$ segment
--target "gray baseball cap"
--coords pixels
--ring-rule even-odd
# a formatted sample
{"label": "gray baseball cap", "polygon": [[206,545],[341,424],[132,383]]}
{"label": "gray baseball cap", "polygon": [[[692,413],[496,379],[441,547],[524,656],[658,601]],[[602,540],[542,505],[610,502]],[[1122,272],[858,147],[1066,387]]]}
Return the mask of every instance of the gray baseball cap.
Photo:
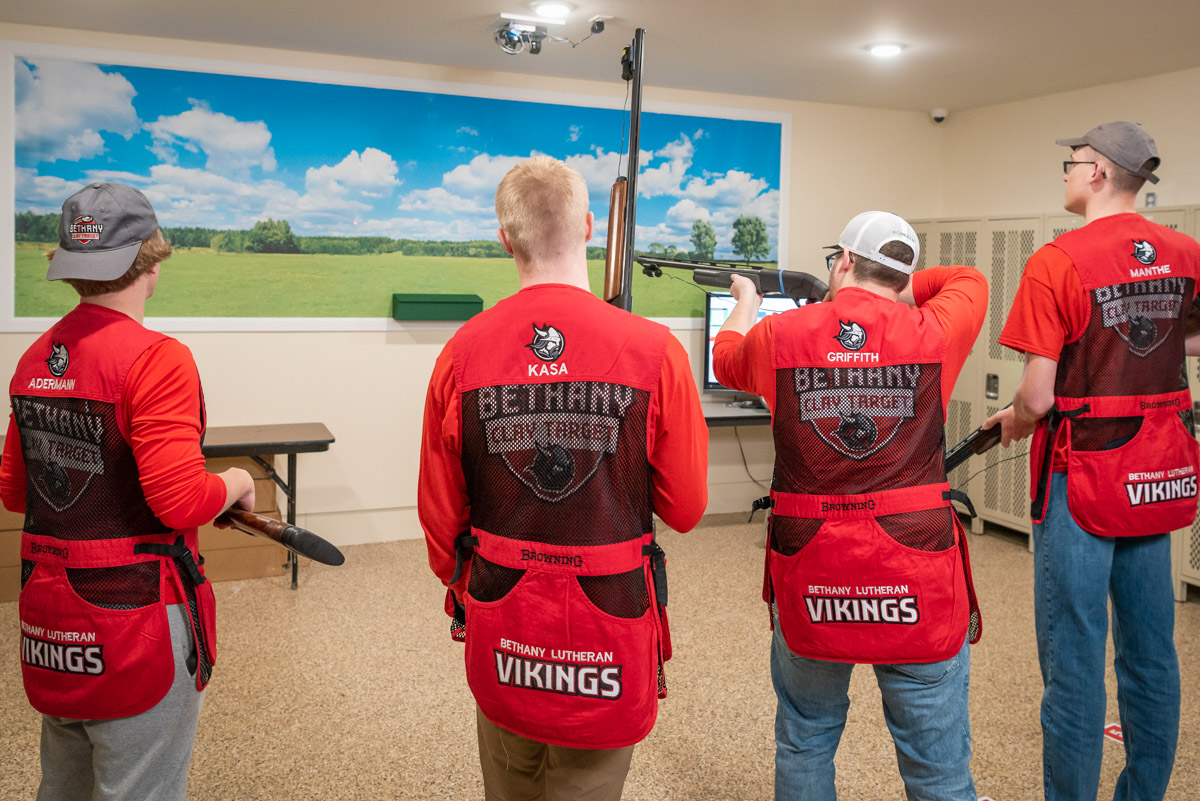
{"label": "gray baseball cap", "polygon": [[1140,124],[1122,121],[1101,124],[1078,138],[1056,140],[1056,144],[1073,148],[1084,146],[1089,146],[1116,164],[1132,173],[1155,184],[1160,180],[1153,172],[1159,165],[1160,161],[1154,140]]}
{"label": "gray baseball cap", "polygon": [[131,187],[117,183],[95,183],[86,187],[70,197],[63,203],[59,226],[59,246],[50,262],[47,280],[76,279],[107,281],[122,277],[135,260],[144,241],[160,229],[153,207],[143,193]]}

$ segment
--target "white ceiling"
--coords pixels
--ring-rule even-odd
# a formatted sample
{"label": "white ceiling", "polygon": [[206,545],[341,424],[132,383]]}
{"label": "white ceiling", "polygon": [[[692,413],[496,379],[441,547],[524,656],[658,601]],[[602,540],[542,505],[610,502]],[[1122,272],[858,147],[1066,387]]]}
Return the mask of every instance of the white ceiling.
{"label": "white ceiling", "polygon": [[[393,0],[293,0],[281,4],[250,0],[195,0],[183,4],[158,0],[2,0],[0,21],[17,23],[298,50],[539,75],[606,81],[618,79],[621,48],[631,40],[636,26],[646,28],[645,85],[896,109],[927,110],[938,107],[961,110],[1200,66],[1200,7],[1195,0],[908,0],[847,0],[817,3],[810,0],[673,0],[582,0],[561,33],[576,42],[588,32],[588,18],[597,14],[612,15],[606,31],[574,48],[565,43],[547,43],[541,55],[506,55],[493,43],[487,27],[501,12],[530,13],[528,0]],[[908,47],[900,58],[884,62],[869,57],[864,46],[882,40],[905,42]]]}

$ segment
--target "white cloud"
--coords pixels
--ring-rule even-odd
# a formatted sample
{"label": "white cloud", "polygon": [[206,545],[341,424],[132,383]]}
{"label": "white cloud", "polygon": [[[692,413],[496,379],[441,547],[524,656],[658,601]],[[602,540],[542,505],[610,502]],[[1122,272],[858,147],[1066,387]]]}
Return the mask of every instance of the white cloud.
{"label": "white cloud", "polygon": [[459,241],[472,240],[488,240],[496,238],[496,220],[487,221],[479,219],[428,220],[417,217],[398,217],[385,220],[366,220],[358,226],[356,233],[366,236],[385,236],[393,238],[404,238]]}
{"label": "white cloud", "polygon": [[[651,153],[641,152],[647,166],[642,169],[638,178],[638,197],[678,196],[682,194],[681,186],[691,166],[695,147],[687,136],[681,134],[679,138],[665,145],[661,150]],[[655,161],[660,162],[655,166],[649,166]]]}
{"label": "white cloud", "polygon": [[685,198],[676,203],[667,211],[666,216],[669,221],[684,224],[690,229],[694,221],[698,219],[708,221],[713,217],[708,209],[689,198]]}
{"label": "white cloud", "polygon": [[119,134],[128,140],[139,128],[139,118],[131,102],[137,91],[121,74],[103,72],[96,65],[62,61],[28,62],[18,58],[15,63],[16,79],[16,149],[18,161],[52,162],[57,160],[74,161],[91,158],[106,151],[101,131]]}
{"label": "white cloud", "polygon": [[683,194],[688,197],[703,201],[708,205],[728,207],[741,207],[748,204],[768,189],[769,185],[765,179],[756,178],[748,173],[734,169],[722,175],[691,178],[683,190]]}
{"label": "white cloud", "polygon": [[84,186],[82,182],[65,180],[57,177],[39,175],[33,168],[17,168],[15,178],[15,205],[17,211],[32,211],[39,214],[57,213],[66,199]]}
{"label": "white cloud", "polygon": [[271,133],[263,121],[246,122],[213,110],[203,101],[188,99],[193,108],[174,116],[161,116],[156,121],[143,125],[153,138],[152,152],[166,163],[175,163],[177,156],[174,148],[180,147],[192,153],[203,152],[207,157],[206,169],[225,175],[241,173],[256,166],[268,173],[276,169],[274,150],[270,147]]}
{"label": "white cloud", "polygon": [[457,129],[457,133],[464,134],[477,137],[479,134],[478,130],[467,126],[463,126]]}
{"label": "white cloud", "polygon": [[493,214],[493,208],[490,204],[486,206],[479,204],[476,200],[455,195],[440,187],[435,187],[427,190],[416,190],[405,195],[398,207],[401,211],[432,211],[448,214]]}
{"label": "white cloud", "polygon": [[569,128],[568,141],[573,142],[578,141],[581,135],[581,127],[577,125],[571,125]]}
{"label": "white cloud", "polygon": [[565,158],[565,163],[579,172],[586,181],[591,199],[607,198],[613,183],[618,176],[618,171],[621,154],[606,152],[603,148],[595,147],[593,153],[572,155]]}
{"label": "white cloud", "polygon": [[368,147],[360,154],[354,149],[339,163],[333,166],[325,165],[307,170],[305,181],[307,191],[312,194],[325,197],[340,198],[355,192],[367,197],[376,198],[384,196],[401,183],[396,177],[398,166],[392,157],[379,149]]}
{"label": "white cloud", "polygon": [[478,198],[492,198],[499,183],[512,167],[531,156],[492,156],[485,153],[474,157],[469,163],[459,165],[443,175],[442,185],[447,191],[460,196]]}

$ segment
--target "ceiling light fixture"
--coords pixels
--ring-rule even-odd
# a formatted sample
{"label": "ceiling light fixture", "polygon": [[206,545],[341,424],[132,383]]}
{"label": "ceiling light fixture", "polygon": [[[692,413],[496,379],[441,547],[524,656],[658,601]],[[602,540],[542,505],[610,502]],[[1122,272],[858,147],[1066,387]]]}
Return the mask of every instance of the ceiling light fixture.
{"label": "ceiling light fixture", "polygon": [[535,14],[540,17],[550,19],[562,19],[568,16],[575,7],[571,4],[557,0],[545,0],[540,2],[533,2],[531,5]]}
{"label": "ceiling light fixture", "polygon": [[867,46],[869,52],[873,57],[884,59],[893,58],[899,55],[906,46],[898,43],[878,43]]}

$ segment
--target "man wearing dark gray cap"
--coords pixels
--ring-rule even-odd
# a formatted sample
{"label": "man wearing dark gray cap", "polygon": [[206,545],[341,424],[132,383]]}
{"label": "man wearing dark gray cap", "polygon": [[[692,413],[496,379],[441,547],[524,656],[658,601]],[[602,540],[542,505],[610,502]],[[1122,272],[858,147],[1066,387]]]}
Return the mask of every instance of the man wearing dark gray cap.
{"label": "man wearing dark gray cap", "polygon": [[1083,216],[1085,224],[1039,249],[1027,263],[999,343],[1025,354],[1025,371],[1010,408],[995,415],[985,425],[1002,425],[1002,444],[1035,435],[1031,446],[1035,564],[1035,616],[1039,658],[1045,687],[1041,709],[1045,794],[1048,801],[1097,797],[1106,715],[1105,660],[1110,599],[1119,709],[1127,762],[1114,792],[1115,801],[1163,799],[1173,766],[1179,728],[1180,678],[1173,638],[1174,613],[1169,532],[1192,525],[1196,512],[1200,450],[1195,439],[1184,356],[1200,354],[1200,341],[1185,334],[1200,271],[1200,246],[1190,238],[1135,213],[1136,195],[1146,181],[1157,183],[1158,152],[1152,137],[1135,122],[1111,122],[1057,143],[1072,149],[1064,163],[1065,209]]}
{"label": "man wearing dark gray cap", "polygon": [[144,194],[121,184],[92,184],[69,198],[62,207],[59,246],[49,254],[48,280],[65,280],[80,296],[80,304],[41,336],[20,360],[10,386],[12,412],[0,468],[0,498],[7,509],[25,514],[21,544],[20,644],[23,681],[30,704],[42,714],[40,801],[182,801],[205,686],[215,661],[215,622],[211,584],[204,575],[196,530],[233,504],[252,509],[255,487],[248,472],[234,467],[219,475],[206,473],[200,447],[205,417],[199,377],[190,352],[180,342],[142,326],[146,302],[157,285],[161,263],[172,251]]}

